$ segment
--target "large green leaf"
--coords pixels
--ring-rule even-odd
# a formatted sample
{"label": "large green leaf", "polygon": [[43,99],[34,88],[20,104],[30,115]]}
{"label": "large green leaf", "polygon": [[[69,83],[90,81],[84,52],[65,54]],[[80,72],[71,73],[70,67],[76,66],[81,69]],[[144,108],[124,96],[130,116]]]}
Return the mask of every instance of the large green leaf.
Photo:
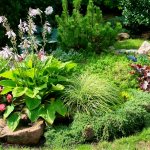
{"label": "large green leaf", "polygon": [[33,98],[35,98],[39,92],[39,90],[36,86],[33,90],[29,89],[27,89],[25,93],[28,97]]}
{"label": "large green leaf", "polygon": [[38,107],[41,103],[41,99],[35,98],[26,97],[25,102],[27,106],[29,109],[30,110],[32,110]]}
{"label": "large green leaf", "polygon": [[14,105],[9,105],[11,106],[7,106],[5,113],[3,114],[3,118],[6,119],[11,113],[14,109]]}
{"label": "large green leaf", "polygon": [[56,117],[55,114],[56,112],[55,107],[54,107],[50,104],[45,108],[47,109],[47,113],[44,119],[48,122],[46,123],[53,124],[54,121]]}
{"label": "large green leaf", "polygon": [[52,102],[51,104],[54,108],[56,112],[57,111],[60,115],[65,116],[67,112],[67,110],[63,102],[63,101],[58,99],[58,100]]}
{"label": "large green leaf", "polygon": [[67,70],[68,71],[69,71],[77,66],[77,64],[70,61],[65,63],[65,67]]}
{"label": "large green leaf", "polygon": [[20,113],[16,112],[12,114],[7,118],[7,124],[10,129],[14,131],[18,125],[20,120]]}
{"label": "large green leaf", "polygon": [[64,86],[60,84],[54,85],[52,83],[52,89],[50,90],[57,91],[62,91],[64,88]]}
{"label": "large green leaf", "polygon": [[33,122],[37,121],[37,120],[39,117],[39,107],[35,109],[30,111],[29,109],[26,109],[26,112],[30,120]]}
{"label": "large green leaf", "polygon": [[0,94],[5,95],[3,94],[7,94],[7,93],[12,91],[13,89],[13,87],[7,87],[5,88],[4,88],[2,92]]}
{"label": "large green leaf", "polygon": [[7,71],[5,72],[0,74],[0,77],[2,77],[13,80],[14,82],[15,78],[12,70],[9,71]]}
{"label": "large green leaf", "polygon": [[28,89],[27,87],[15,87],[12,91],[13,97],[19,97],[25,94]]}
{"label": "large green leaf", "polygon": [[32,63],[32,58],[30,58],[29,60],[28,58],[27,64],[26,62],[27,67],[32,68],[33,62]]}
{"label": "large green leaf", "polygon": [[33,68],[29,69],[24,72],[26,76],[31,78],[32,80],[34,78],[35,74],[35,70],[36,69]]}
{"label": "large green leaf", "polygon": [[1,80],[0,83],[1,86],[7,87],[7,86],[11,87],[15,87],[16,85],[16,83],[14,81],[10,80]]}

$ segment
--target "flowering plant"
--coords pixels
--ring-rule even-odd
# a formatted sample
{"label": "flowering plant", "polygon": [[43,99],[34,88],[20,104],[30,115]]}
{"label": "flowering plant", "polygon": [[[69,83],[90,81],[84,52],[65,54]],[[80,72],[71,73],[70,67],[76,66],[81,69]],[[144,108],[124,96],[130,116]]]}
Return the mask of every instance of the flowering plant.
{"label": "flowering plant", "polygon": [[[46,36],[51,32],[50,24],[46,20],[43,26],[42,36],[43,40],[40,44],[35,35],[37,28],[33,20],[38,14],[41,18],[42,11],[39,9],[31,9],[30,7],[29,12],[28,20],[27,22],[20,20],[19,29],[19,36],[21,39],[19,46],[17,44],[16,35],[10,27],[7,20],[4,16],[0,17],[0,21],[6,30],[6,35],[10,38],[12,45],[12,49],[7,46],[4,48],[10,53],[3,52],[5,53],[0,54],[3,58],[11,60],[11,69],[4,72],[0,74],[2,78],[0,82],[1,88],[1,95],[3,96],[3,100],[8,105],[0,104],[0,111],[4,111],[3,118],[7,120],[7,125],[14,131],[18,125],[20,120],[29,118],[32,122],[36,121],[41,116],[48,124],[52,124],[55,118],[57,113],[64,116],[66,113],[66,109],[62,101],[59,99],[61,92],[65,87],[65,83],[68,82],[67,75],[76,65],[70,61],[63,63],[59,61],[52,56],[46,56],[46,53],[44,52],[44,48],[47,42]],[[50,6],[44,11],[47,16],[52,13],[53,9]],[[18,46],[22,50],[22,54],[18,56]]]}

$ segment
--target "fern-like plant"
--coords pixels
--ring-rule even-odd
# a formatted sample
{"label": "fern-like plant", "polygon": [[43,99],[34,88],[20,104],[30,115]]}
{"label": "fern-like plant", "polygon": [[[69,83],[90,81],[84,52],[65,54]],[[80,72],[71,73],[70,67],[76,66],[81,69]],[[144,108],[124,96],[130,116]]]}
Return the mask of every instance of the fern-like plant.
{"label": "fern-like plant", "polygon": [[102,79],[101,79],[96,75],[85,72],[78,77],[75,77],[73,80],[72,84],[67,87],[65,91],[64,97],[63,97],[67,107],[68,107],[70,113],[71,112],[76,112],[76,111],[80,112],[84,112],[90,114],[104,113],[112,110],[116,105],[121,103],[119,89],[112,85],[106,81]]}

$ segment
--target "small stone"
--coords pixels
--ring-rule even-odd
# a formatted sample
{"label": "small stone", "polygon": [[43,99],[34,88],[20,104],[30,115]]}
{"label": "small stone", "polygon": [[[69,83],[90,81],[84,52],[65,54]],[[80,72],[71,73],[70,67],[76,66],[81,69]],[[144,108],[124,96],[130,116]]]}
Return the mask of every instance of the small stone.
{"label": "small stone", "polygon": [[93,126],[88,125],[83,132],[83,136],[87,141],[88,139],[88,141],[93,139],[95,135],[95,133],[92,127]]}
{"label": "small stone", "polygon": [[127,33],[119,33],[117,36],[117,40],[121,41],[124,40],[129,39],[130,35]]}

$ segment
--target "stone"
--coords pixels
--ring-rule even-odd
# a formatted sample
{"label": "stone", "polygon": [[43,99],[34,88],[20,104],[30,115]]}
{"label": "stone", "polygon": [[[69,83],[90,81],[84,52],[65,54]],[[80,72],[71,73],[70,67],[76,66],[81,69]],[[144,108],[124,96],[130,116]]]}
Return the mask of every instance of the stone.
{"label": "stone", "polygon": [[145,39],[146,40],[150,39],[150,31],[147,32],[143,33],[142,32],[141,38]]}
{"label": "stone", "polygon": [[[6,124],[7,123],[4,123],[1,119],[0,123],[0,129],[1,129],[0,133],[0,137],[1,139],[5,139],[7,143],[11,144],[28,145],[34,145],[38,144],[40,139],[44,132],[45,123],[44,122],[42,119],[39,119],[38,121],[34,123],[31,127],[21,127],[19,128],[15,131],[10,130]],[[1,125],[1,122],[3,122],[3,125]],[[2,126],[4,127],[1,128],[1,126]]]}
{"label": "stone", "polygon": [[147,54],[150,50],[150,43],[146,41],[144,41],[138,50],[138,54]]}
{"label": "stone", "polygon": [[87,125],[83,132],[83,134],[82,134],[84,138],[88,141],[92,140],[94,138],[95,134],[94,130],[93,130],[92,126],[88,125]]}
{"label": "stone", "polygon": [[124,40],[129,39],[130,35],[128,33],[122,32],[124,33],[119,33],[117,36],[117,40],[121,41]]}

